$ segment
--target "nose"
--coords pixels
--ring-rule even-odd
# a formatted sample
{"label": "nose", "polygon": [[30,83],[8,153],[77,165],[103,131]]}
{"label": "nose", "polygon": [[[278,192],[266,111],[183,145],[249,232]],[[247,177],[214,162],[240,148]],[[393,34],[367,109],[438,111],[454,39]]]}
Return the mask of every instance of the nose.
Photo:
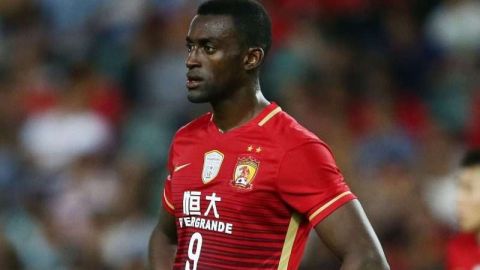
{"label": "nose", "polygon": [[196,49],[192,49],[188,54],[185,62],[188,69],[191,69],[195,67],[199,67],[200,66],[200,62],[198,58],[197,50]]}

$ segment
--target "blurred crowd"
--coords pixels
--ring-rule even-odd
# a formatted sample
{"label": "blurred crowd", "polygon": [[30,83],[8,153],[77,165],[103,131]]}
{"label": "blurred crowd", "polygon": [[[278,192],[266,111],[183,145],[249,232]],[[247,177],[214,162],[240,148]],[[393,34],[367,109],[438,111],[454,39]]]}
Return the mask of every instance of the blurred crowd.
{"label": "blurred crowd", "polygon": [[[171,138],[176,129],[209,109],[208,105],[190,105],[186,99],[185,78],[185,35],[199,0],[0,0],[0,269],[57,270],[146,269],[148,238],[158,218],[167,152]],[[480,35],[480,2],[472,0],[264,0],[273,20],[274,44],[263,69],[262,86],[267,97],[276,102],[331,146],[348,183],[361,200],[383,245],[392,269],[427,270],[444,269],[444,249],[446,241],[455,230],[455,168],[465,149],[480,145]],[[338,262],[316,238],[311,238],[302,269],[338,269]]]}

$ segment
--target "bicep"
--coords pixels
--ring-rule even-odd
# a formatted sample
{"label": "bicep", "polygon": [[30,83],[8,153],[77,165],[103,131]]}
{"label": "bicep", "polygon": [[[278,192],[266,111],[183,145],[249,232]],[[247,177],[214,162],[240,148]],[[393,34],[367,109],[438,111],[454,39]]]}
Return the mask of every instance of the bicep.
{"label": "bicep", "polygon": [[161,232],[167,237],[169,244],[176,245],[177,243],[177,235],[176,228],[175,217],[168,212],[164,209],[162,208],[160,212],[159,223],[158,221],[157,229]]}
{"label": "bicep", "polygon": [[[315,226],[315,231],[326,245],[343,263],[342,269],[386,269],[386,261],[379,241],[363,209],[358,200],[352,200],[338,208],[331,214]],[[385,268],[363,268],[362,265],[372,263],[381,265]],[[351,265],[351,267],[346,266]]]}
{"label": "bicep", "polygon": [[173,265],[173,262],[176,250],[177,237],[176,235],[175,220],[173,216],[164,209],[162,207],[160,214],[159,221],[157,225],[152,233],[149,243],[149,253],[150,269],[161,270],[165,270],[172,269]]}

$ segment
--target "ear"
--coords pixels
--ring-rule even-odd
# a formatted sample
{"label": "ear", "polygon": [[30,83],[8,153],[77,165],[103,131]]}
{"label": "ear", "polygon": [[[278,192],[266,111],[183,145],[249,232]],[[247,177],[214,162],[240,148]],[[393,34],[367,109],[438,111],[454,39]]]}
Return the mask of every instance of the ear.
{"label": "ear", "polygon": [[263,62],[265,54],[264,55],[264,50],[260,47],[256,47],[254,48],[249,48],[247,53],[244,58],[244,69],[248,71],[253,70],[260,66]]}

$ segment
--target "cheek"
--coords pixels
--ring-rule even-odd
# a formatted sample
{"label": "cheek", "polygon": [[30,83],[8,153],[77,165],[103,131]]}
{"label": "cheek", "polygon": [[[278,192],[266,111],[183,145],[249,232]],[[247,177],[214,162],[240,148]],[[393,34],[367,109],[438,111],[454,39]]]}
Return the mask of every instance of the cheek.
{"label": "cheek", "polygon": [[238,58],[225,56],[225,57],[216,61],[212,61],[210,67],[211,73],[215,78],[216,81],[224,83],[228,82],[235,81],[239,76],[241,72]]}
{"label": "cheek", "polygon": [[458,203],[458,209],[459,213],[462,217],[463,218],[470,220],[476,220],[480,221],[480,198],[470,193],[471,194],[464,194],[460,199]]}

